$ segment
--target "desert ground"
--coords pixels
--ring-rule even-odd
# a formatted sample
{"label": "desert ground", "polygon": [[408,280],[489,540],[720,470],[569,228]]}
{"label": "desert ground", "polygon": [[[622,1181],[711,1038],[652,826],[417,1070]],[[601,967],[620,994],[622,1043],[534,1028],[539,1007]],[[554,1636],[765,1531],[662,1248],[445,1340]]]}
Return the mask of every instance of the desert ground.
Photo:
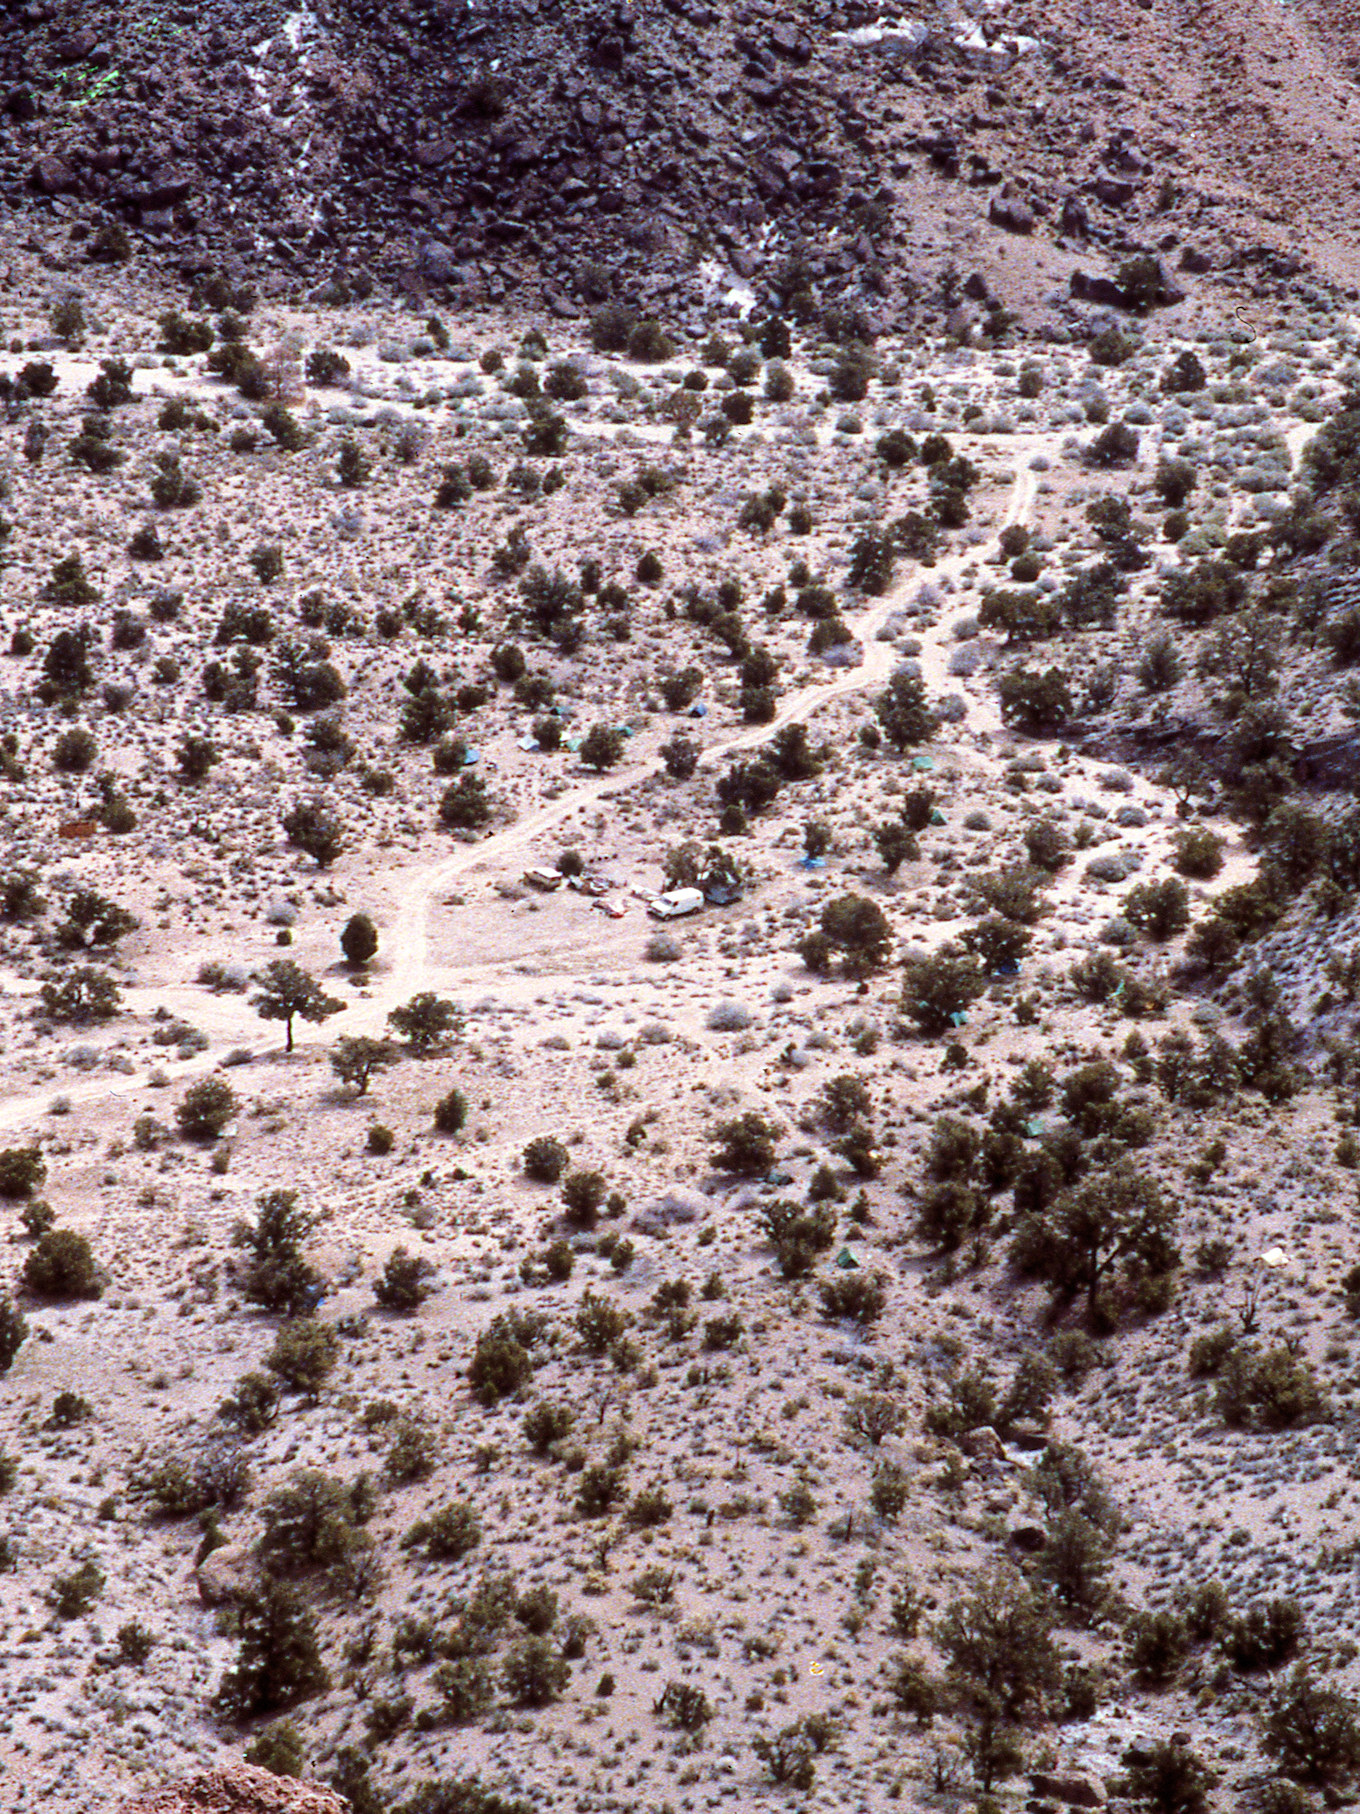
{"label": "desert ground", "polygon": [[[1109,322],[1104,343],[982,344],[972,331],[850,348],[808,330],[772,356],[743,297],[716,304],[704,335],[599,351],[587,323],[268,303],[201,308],[216,345],[252,348],[263,392],[250,398],[174,338],[191,311],[111,273],[86,289],[78,332],[36,265],[4,319],[3,508],[0,1139],[14,1180],[3,1285],[25,1321],[2,1381],[1,1767],[6,1807],[99,1814],[158,1781],[243,1757],[342,1788],[356,1807],[705,1808],[1312,1807],[1346,1772],[1292,1770],[1268,1723],[1297,1668],[1340,1699],[1360,1691],[1354,1563],[1354,889],[1342,846],[1349,797],[1251,770],[1352,728],[1338,596],[1355,542],[1284,533],[1325,488],[1307,450],[1360,377],[1352,318],[1302,303],[1244,324],[1195,301]],[[982,1757],[987,1710],[942,1627],[986,1583],[1041,1610],[1062,1678],[1000,1721],[1014,1755]],[[1126,1221],[1105,1237],[1102,1305],[1023,1238],[1093,1178],[1134,1175],[1170,1216],[1161,1247]],[[312,1635],[325,1669],[222,1696],[270,1583]],[[246,1231],[280,1190],[307,1221],[284,1257],[324,1288],[312,1303],[251,1280]],[[1148,1629],[1211,1580],[1227,1610],[1157,1667]],[[1150,1800],[1137,1759],[1170,1740],[1203,1771],[1202,1802]],[[648,900],[716,867],[740,898],[664,925]],[[911,979],[937,962],[979,980],[941,1025],[914,1015]],[[816,944],[849,896],[887,926],[874,949]],[[259,1014],[279,962],[314,981],[295,1024]],[[1115,551],[1114,605],[1082,620],[1079,579]],[[427,1052],[400,1019],[419,997],[452,1004]],[[454,1777],[507,1801],[419,1803],[419,1785]],[[1034,707],[1006,679],[1054,670],[1067,697]],[[55,1231],[85,1239],[75,1278],[42,1268]],[[538,892],[524,872],[561,865],[605,886]],[[1229,602],[1174,617],[1177,575]],[[922,701],[926,720],[894,740],[892,687]],[[1178,461],[1192,476],[1179,534],[1166,521]],[[466,824],[446,804],[468,775],[485,785]],[[339,941],[361,915],[377,949],[355,963]],[[332,1062],[375,1042],[364,1089]],[[83,438],[124,455],[100,472],[71,450]],[[1244,927],[1226,955],[1195,939],[1207,925]],[[876,831],[911,829],[894,864]]]}

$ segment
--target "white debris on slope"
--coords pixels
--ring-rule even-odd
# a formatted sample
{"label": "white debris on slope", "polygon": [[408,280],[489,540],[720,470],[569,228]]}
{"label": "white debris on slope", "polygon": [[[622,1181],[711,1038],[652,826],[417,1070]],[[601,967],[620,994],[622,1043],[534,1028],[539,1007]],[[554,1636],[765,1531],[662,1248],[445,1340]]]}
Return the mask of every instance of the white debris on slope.
{"label": "white debris on slope", "polygon": [[[934,45],[953,43],[977,67],[999,73],[1010,68],[1019,57],[1039,47],[1039,39],[1003,30],[990,18],[986,24],[963,15],[944,18],[935,28],[913,19],[882,22],[833,35],[851,47],[887,53],[902,52],[915,57]],[[998,0],[984,0],[983,11],[991,13],[998,10]]]}

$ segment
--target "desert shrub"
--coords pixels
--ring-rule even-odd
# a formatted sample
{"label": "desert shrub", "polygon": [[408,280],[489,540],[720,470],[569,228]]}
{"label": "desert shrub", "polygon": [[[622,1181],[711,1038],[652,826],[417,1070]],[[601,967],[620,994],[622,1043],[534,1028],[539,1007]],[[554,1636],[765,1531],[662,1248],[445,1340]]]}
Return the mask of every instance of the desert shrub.
{"label": "desert shrub", "polygon": [[721,1170],[747,1174],[768,1170],[775,1160],[777,1128],[769,1119],[755,1111],[748,1112],[720,1123],[713,1131],[713,1138],[717,1144],[711,1156],[712,1163]]}
{"label": "desert shrub", "polygon": [[87,1559],[71,1572],[54,1578],[51,1585],[50,1598],[55,1614],[59,1619],[68,1620],[79,1616],[88,1611],[102,1594],[106,1579],[103,1571],[93,1559]]}
{"label": "desert shrub", "polygon": [[241,1377],[231,1394],[219,1405],[217,1414],[223,1421],[234,1425],[246,1437],[263,1434],[277,1419],[280,1394],[278,1384],[263,1374],[252,1371]]}
{"label": "desert shrub", "polygon": [[233,1246],[249,1249],[249,1256],[237,1279],[243,1296],[266,1310],[296,1316],[310,1311],[321,1294],[322,1280],[302,1256],[299,1244],[314,1230],[320,1217],[298,1209],[295,1190],[274,1190],[257,1198],[258,1212],[254,1226],[239,1221],[233,1231]]}
{"label": "desert shrub", "polygon": [[438,812],[440,822],[451,830],[475,830],[486,824],[492,815],[492,807],[488,797],[485,782],[477,774],[463,773],[441,796]]}
{"label": "desert shrub", "polygon": [[146,1498],[155,1514],[170,1520],[197,1515],[212,1507],[235,1508],[249,1490],[252,1472],[243,1453],[233,1447],[214,1448],[195,1457],[172,1454],[131,1477],[129,1490]]}
{"label": "desert shrub", "polygon": [[887,1275],[878,1271],[843,1272],[819,1283],[823,1314],[830,1320],[849,1319],[865,1327],[877,1320],[886,1305]]}
{"label": "desert shrub", "polygon": [[987,979],[980,963],[959,946],[946,944],[928,957],[908,959],[903,965],[904,979],[900,1001],[902,1013],[929,1037],[943,1033],[986,989]]}
{"label": "desert shrub", "polygon": [[522,1426],[534,1454],[546,1455],[554,1444],[565,1439],[574,1427],[575,1417],[568,1406],[540,1399],[524,1416]]}
{"label": "desert shrub", "polygon": [[1262,1351],[1252,1344],[1238,1344],[1225,1359],[1219,1373],[1216,1400],[1218,1412],[1230,1426],[1278,1429],[1316,1422],[1325,1413],[1325,1401],[1308,1362],[1282,1345]]}
{"label": "desert shrub", "polygon": [[609,1299],[601,1297],[587,1287],[572,1321],[588,1354],[599,1356],[607,1352],[624,1334],[633,1321],[629,1313]]}
{"label": "desert shrub", "polygon": [[607,1183],[603,1175],[597,1171],[577,1169],[570,1172],[563,1182],[561,1194],[566,1218],[575,1226],[588,1229],[595,1225],[607,1193]]}
{"label": "desert shrub", "polygon": [[214,1139],[220,1136],[236,1112],[237,1100],[234,1091],[223,1079],[205,1078],[190,1086],[176,1109],[176,1122],[185,1138]]}
{"label": "desert shrub", "polygon": [[1195,827],[1177,832],[1173,841],[1173,863],[1179,874],[1193,879],[1206,880],[1215,877],[1222,869],[1224,840],[1206,827]]}
{"label": "desert shrub", "polygon": [[1032,733],[1057,729],[1073,715],[1074,703],[1069,677],[1061,667],[1053,666],[1042,672],[1024,668],[1012,668],[1002,676],[998,688],[1003,720]]}
{"label": "desert shrub", "polygon": [[561,1142],[550,1136],[536,1136],[524,1149],[523,1162],[526,1175],[538,1182],[554,1185],[561,1178],[569,1162],[569,1151]]}
{"label": "desert shrub", "polygon": [[386,1483],[393,1486],[426,1479],[433,1473],[440,1459],[440,1450],[434,1432],[420,1422],[408,1417],[399,1417],[384,1461],[383,1476]]}
{"label": "desert shrub", "polygon": [[388,1015],[389,1023],[416,1056],[425,1057],[436,1051],[449,1035],[460,1029],[463,1015],[455,1003],[438,997],[432,992],[426,991],[418,994]]}
{"label": "desert shrub", "polygon": [[1237,1344],[1237,1336],[1227,1325],[1221,1324],[1192,1341],[1188,1350],[1187,1369],[1192,1378],[1211,1377],[1219,1373]]}
{"label": "desert shrub", "polygon": [[1280,1768],[1309,1782],[1327,1785],[1360,1766],[1360,1709],[1353,1700],[1337,1690],[1321,1686],[1304,1665],[1298,1665],[1276,1692],[1262,1722],[1262,1745]]}
{"label": "desert shrub", "polygon": [[527,1350],[504,1317],[498,1317],[477,1339],[468,1371],[469,1386],[483,1405],[490,1405],[520,1389],[532,1377],[533,1363]]}
{"label": "desert shrub", "polygon": [[[27,1319],[7,1295],[0,1299],[0,1376],[8,1372],[28,1333]],[[0,1455],[0,1468],[7,1459]]]}
{"label": "desert shrub", "polygon": [[1105,1533],[1078,1511],[1069,1509],[1059,1514],[1049,1526],[1047,1543],[1037,1559],[1037,1573],[1058,1602],[1084,1622],[1103,1606],[1108,1594],[1108,1576],[1111,1563],[1111,1545]]}
{"label": "desert shrub", "polygon": [[1099,467],[1122,466],[1136,460],[1140,439],[1137,430],[1125,421],[1108,423],[1085,449],[1085,456],[1089,464]]}
{"label": "desert shrub", "polygon": [[1217,1779],[1189,1744],[1175,1740],[1160,1740],[1149,1746],[1130,1746],[1121,1759],[1127,1765],[1129,1786],[1134,1796],[1156,1814],[1205,1814],[1210,1806],[1209,1791]]}
{"label": "desert shrub", "polygon": [[398,1246],[390,1255],[381,1278],[375,1281],[373,1289],[377,1301],[385,1308],[400,1311],[416,1310],[435,1290],[431,1280],[436,1270],[433,1264],[422,1256],[412,1256],[404,1246]]}
{"label": "desert shrub", "polygon": [[576,1497],[576,1509],[579,1516],[589,1518],[604,1516],[626,1496],[626,1490],[622,1467],[617,1465],[591,1464],[582,1473]]}
{"label": "desert shrub", "polygon": [[21,1276],[25,1288],[36,1296],[54,1300],[77,1298],[99,1298],[103,1289],[102,1272],[95,1260],[88,1238],[71,1230],[53,1229],[42,1235],[26,1257]]}
{"label": "desert shrub", "polygon": [[1136,884],[1123,899],[1122,911],[1125,918],[1155,941],[1162,942],[1176,935],[1189,924],[1189,897],[1184,883],[1175,877],[1161,881]]}
{"label": "desert shrub", "polygon": [[309,1319],[288,1322],[278,1332],[274,1342],[264,1359],[264,1366],[288,1387],[312,1401],[318,1397],[322,1387],[340,1359],[340,1339],[334,1326]]}
{"label": "desert shrub", "polygon": [[28,1197],[45,1181],[47,1170],[46,1161],[39,1146],[35,1145],[21,1148],[7,1148],[0,1151],[0,1196],[13,1199]]}
{"label": "desert shrub", "polygon": [[337,1569],[365,1544],[363,1528],[373,1510],[374,1497],[371,1477],[363,1474],[348,1484],[318,1468],[298,1468],[269,1495],[262,1508],[264,1528],[260,1543],[260,1557],[271,1574],[319,1568]]}
{"label": "desert shrub", "polygon": [[1299,1602],[1293,1598],[1277,1597],[1251,1604],[1244,1612],[1229,1619],[1218,1634],[1219,1647],[1234,1668],[1244,1672],[1274,1668],[1297,1654],[1304,1637],[1304,1614]]}
{"label": "desert shrub", "polygon": [[500,1679],[506,1692],[516,1704],[537,1707],[545,1706],[560,1697],[570,1678],[570,1666],[545,1637],[531,1636],[512,1647],[503,1660]]}
{"label": "desert shrub", "polygon": [[53,751],[53,767],[59,774],[82,774],[88,772],[98,753],[98,745],[92,733],[84,726],[77,726],[65,732],[58,738]]}
{"label": "desert shrub", "polygon": [[347,921],[341,935],[341,948],[346,959],[351,965],[358,966],[369,962],[376,954],[378,947],[378,933],[373,921],[366,913],[356,913]]}

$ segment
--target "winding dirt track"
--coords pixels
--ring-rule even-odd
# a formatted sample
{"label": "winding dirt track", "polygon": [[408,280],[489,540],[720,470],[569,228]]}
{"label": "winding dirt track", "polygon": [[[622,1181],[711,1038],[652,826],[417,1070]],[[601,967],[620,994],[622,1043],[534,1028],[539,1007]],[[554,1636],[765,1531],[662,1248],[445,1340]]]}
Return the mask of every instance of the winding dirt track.
{"label": "winding dirt track", "polygon": [[[372,991],[336,1018],[333,1031],[301,1024],[295,1030],[296,1048],[327,1045],[336,1033],[383,1035],[388,1012],[431,983],[427,929],[432,905],[458,878],[524,849],[584,805],[623,794],[664,769],[655,757],[586,781],[484,840],[460,847],[407,878],[403,904],[384,941],[394,957],[389,970],[374,979]],[[699,766],[708,771],[728,756],[758,747],[783,725],[806,721],[831,701],[881,685],[901,659],[893,643],[878,640],[878,632],[923,579],[915,565],[905,579],[869,607],[852,626],[865,654],[859,666],[785,696],[772,723],[745,730],[706,747]],[[126,990],[125,1003],[133,1013],[163,1005],[227,1043],[245,1044],[258,1036],[261,1024],[243,997],[216,997],[189,981],[177,986]],[[1037,477],[1029,463],[1036,454],[1054,454],[1067,431],[1050,431],[973,445],[994,457],[1013,456],[1018,464],[1011,493],[991,541],[944,556],[930,578],[952,575],[994,552],[1002,528],[1028,519],[1037,491]],[[153,1068],[171,1079],[189,1078],[217,1068],[221,1053],[209,1052],[184,1060],[162,1060],[129,1073],[61,1083],[60,1092],[75,1106],[134,1094],[146,1088]],[[0,1101],[0,1132],[22,1128],[46,1113],[55,1089],[50,1085]],[[943,670],[945,627],[941,623],[923,637],[922,666],[928,677]],[[999,724],[990,702],[969,701],[969,717],[960,729],[991,730]],[[486,965],[473,965],[458,974],[471,983]],[[438,965],[440,984],[449,985],[450,972]]]}

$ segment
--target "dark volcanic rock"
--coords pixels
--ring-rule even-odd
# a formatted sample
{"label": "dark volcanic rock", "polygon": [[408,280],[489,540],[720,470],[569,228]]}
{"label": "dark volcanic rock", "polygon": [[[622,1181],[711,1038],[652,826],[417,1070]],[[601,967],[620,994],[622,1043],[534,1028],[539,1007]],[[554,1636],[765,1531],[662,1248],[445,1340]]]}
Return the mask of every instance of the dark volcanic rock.
{"label": "dark volcanic rock", "polygon": [[1032,232],[1036,223],[1036,217],[1032,209],[1018,197],[1008,197],[1003,194],[993,197],[989,210],[989,217],[992,222],[1018,234],[1028,234]]}
{"label": "dark volcanic rock", "polygon": [[44,195],[59,195],[73,191],[77,186],[77,177],[67,162],[57,156],[46,156],[37,160],[32,168],[30,180],[34,188]]}

